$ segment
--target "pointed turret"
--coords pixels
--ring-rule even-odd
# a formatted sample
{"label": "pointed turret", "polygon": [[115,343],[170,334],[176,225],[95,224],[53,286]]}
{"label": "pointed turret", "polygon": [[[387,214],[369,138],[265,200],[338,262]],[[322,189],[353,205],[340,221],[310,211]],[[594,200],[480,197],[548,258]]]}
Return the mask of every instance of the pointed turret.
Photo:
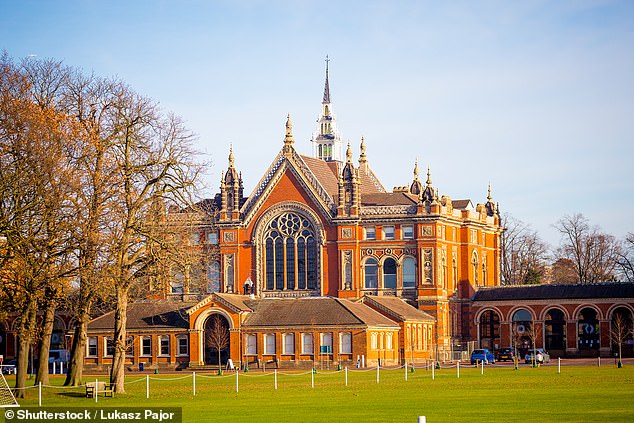
{"label": "pointed turret", "polygon": [[329,59],[326,55],[326,74],[324,92],[321,110],[319,117],[317,121],[318,125],[316,130],[313,134],[311,141],[313,145],[313,153],[314,157],[328,161],[342,161],[342,148],[343,144],[341,138],[336,129],[336,120],[332,108],[329,85],[328,65]]}
{"label": "pointed turret", "polygon": [[346,163],[339,177],[339,197],[338,216],[358,216],[360,200],[360,187],[359,170],[354,167],[351,147],[348,142],[346,153]]}
{"label": "pointed turret", "polygon": [[365,173],[367,173],[368,165],[366,151],[366,146],[365,141],[363,136],[362,136],[360,148],[359,164],[359,168]]}
{"label": "pointed turret", "polygon": [[413,173],[414,175],[414,179],[410,187],[410,191],[412,194],[419,195],[422,191],[422,184],[419,179],[419,174],[420,174],[418,165],[418,161],[416,159]]}
{"label": "pointed turret", "polygon": [[485,205],[487,217],[488,216],[492,217],[498,214],[497,206],[496,205],[492,200],[491,189],[491,185],[489,181],[488,185],[487,198],[487,202]]}
{"label": "pointed turret", "polygon": [[239,214],[240,202],[243,196],[243,184],[241,175],[235,168],[235,160],[232,148],[230,145],[230,150],[228,160],[229,165],[227,170],[221,180],[221,201],[220,220],[234,220],[239,219]]}
{"label": "pointed turret", "polygon": [[432,183],[429,165],[428,167],[426,184],[424,190],[420,193],[420,197],[423,202],[427,202],[432,203],[436,197],[436,194],[434,189],[432,185]]}
{"label": "pointed turret", "polygon": [[292,123],[290,117],[290,112],[287,116],[286,127],[286,131],[284,141],[284,153],[287,154],[291,153],[293,150],[294,140],[292,132]]}

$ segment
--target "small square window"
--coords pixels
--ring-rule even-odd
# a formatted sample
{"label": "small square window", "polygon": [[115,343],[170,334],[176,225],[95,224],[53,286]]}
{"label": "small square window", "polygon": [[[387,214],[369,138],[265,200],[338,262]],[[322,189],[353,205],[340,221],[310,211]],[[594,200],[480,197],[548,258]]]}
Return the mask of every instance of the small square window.
{"label": "small square window", "polygon": [[414,235],[413,226],[403,226],[402,229],[403,235],[403,239],[413,239],[414,237]]}
{"label": "small square window", "polygon": [[395,239],[394,231],[394,227],[392,226],[384,226],[383,229],[384,239],[387,240],[391,240]]}
{"label": "small square window", "polygon": [[216,232],[210,232],[208,233],[207,234],[207,242],[214,245],[218,244],[218,233]]}
{"label": "small square window", "polygon": [[365,239],[368,240],[375,240],[376,238],[376,232],[375,227],[366,227],[365,230]]}

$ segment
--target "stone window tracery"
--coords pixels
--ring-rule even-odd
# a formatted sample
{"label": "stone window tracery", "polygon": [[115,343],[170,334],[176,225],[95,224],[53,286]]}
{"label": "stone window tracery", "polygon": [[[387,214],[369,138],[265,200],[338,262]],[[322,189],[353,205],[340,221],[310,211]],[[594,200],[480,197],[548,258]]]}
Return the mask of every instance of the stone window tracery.
{"label": "stone window tracery", "polygon": [[264,233],[265,251],[264,261],[265,265],[265,284],[266,290],[311,290],[316,288],[317,268],[317,248],[315,228],[308,219],[295,212],[284,212],[271,220]]}

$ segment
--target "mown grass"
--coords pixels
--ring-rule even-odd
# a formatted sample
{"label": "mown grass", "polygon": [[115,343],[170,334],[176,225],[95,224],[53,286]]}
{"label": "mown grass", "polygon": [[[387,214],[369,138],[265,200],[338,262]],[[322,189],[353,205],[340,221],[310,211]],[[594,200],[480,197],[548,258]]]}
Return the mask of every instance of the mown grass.
{"label": "mown grass", "polygon": [[[555,365],[536,368],[522,367],[516,371],[509,366],[499,367],[486,367],[483,375],[474,367],[462,367],[458,380],[455,367],[437,370],[433,381],[430,371],[418,369],[404,380],[404,370],[382,370],[377,384],[375,371],[349,371],[347,387],[344,372],[318,372],[315,376],[315,388],[311,388],[311,373],[278,373],[278,389],[274,390],[274,375],[253,372],[239,375],[239,392],[235,392],[235,374],[221,377],[198,373],[196,379],[196,396],[193,395],[191,374],[150,375],[150,399],[146,399],[145,375],[132,375],[126,378],[126,393],[112,398],[100,398],[98,403],[83,397],[83,388],[66,389],[52,388],[43,389],[43,405],[68,407],[121,406],[183,407],[183,422],[208,422],[213,421],[256,422],[416,422],[418,416],[426,416],[428,422],[460,421],[465,422],[547,422],[634,421],[634,366],[624,368],[579,366],[563,367],[560,375]],[[26,398],[19,403],[24,406],[37,406],[37,389],[28,389]],[[62,377],[52,377],[52,385],[62,385]]]}

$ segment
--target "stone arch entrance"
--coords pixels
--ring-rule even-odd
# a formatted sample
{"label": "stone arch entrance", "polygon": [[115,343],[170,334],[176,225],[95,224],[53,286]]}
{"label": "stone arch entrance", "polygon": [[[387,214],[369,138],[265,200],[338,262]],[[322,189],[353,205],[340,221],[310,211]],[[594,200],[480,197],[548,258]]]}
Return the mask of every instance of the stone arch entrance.
{"label": "stone arch entrance", "polygon": [[227,319],[221,313],[212,313],[205,320],[203,332],[203,359],[205,365],[214,365],[223,366],[230,357],[230,325]]}

